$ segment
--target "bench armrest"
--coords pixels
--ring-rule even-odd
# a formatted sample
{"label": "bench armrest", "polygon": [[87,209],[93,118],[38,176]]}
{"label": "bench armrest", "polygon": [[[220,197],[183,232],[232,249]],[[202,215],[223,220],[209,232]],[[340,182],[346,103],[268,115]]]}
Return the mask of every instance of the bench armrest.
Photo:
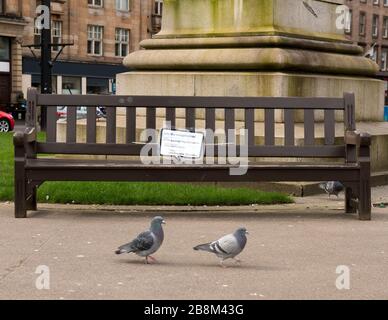
{"label": "bench armrest", "polygon": [[357,131],[346,131],[345,136],[345,144],[348,145],[356,146],[360,146],[361,142],[361,134]]}
{"label": "bench armrest", "polygon": [[371,141],[372,136],[368,133],[360,133],[357,131],[348,131],[345,133],[346,155],[346,159],[348,163],[354,163],[362,161],[370,161],[370,150],[372,139]]}
{"label": "bench armrest", "polygon": [[23,153],[29,157],[34,156],[35,144],[37,137],[36,133],[36,129],[32,127],[27,127],[24,132],[16,132],[13,137],[14,147],[15,145],[15,151],[19,156]]}
{"label": "bench armrest", "polygon": [[365,132],[366,133],[361,133],[360,136],[360,145],[364,147],[370,147],[372,143],[372,137],[369,133]]}

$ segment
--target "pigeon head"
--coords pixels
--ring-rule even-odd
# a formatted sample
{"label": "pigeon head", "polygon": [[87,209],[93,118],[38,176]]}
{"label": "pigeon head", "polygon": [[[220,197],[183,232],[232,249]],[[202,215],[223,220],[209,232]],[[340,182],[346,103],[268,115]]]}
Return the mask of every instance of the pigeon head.
{"label": "pigeon head", "polygon": [[324,190],[326,190],[326,183],[320,183],[319,185],[319,189],[320,188]]}
{"label": "pigeon head", "polygon": [[154,218],[153,219],[151,223],[151,226],[161,226],[162,224],[166,224],[166,223],[163,217],[159,216],[158,216]]}
{"label": "pigeon head", "polygon": [[249,234],[249,233],[246,228],[241,228],[237,230],[236,233],[237,234],[241,236],[244,235],[244,236],[248,234]]}

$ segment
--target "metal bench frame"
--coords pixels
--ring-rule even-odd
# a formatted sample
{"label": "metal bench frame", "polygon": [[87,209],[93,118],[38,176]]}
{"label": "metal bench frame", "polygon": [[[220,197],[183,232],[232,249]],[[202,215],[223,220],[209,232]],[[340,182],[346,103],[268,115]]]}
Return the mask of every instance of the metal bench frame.
{"label": "metal bench frame", "polygon": [[[370,154],[371,136],[366,133],[361,134],[356,131],[355,112],[355,99],[353,94],[345,93],[343,98],[258,97],[186,97],[63,95],[39,95],[35,89],[29,89],[25,132],[17,132],[14,137],[15,153],[15,217],[26,218],[28,210],[37,210],[37,188],[46,181],[160,181],[164,182],[265,181],[326,181],[337,180],[343,182],[346,187],[346,213],[359,213],[360,220],[371,220]],[[175,127],[177,107],[186,109],[185,120],[186,128],[195,128],[195,109],[201,108],[206,110],[206,128],[215,130],[216,124],[216,109],[225,109],[225,131],[235,128],[235,109],[245,110],[245,127],[248,131],[248,143],[249,157],[282,157],[343,159],[343,163],[332,162],[328,164],[308,163],[285,163],[250,164],[246,175],[232,177],[229,173],[230,165],[147,165],[123,161],[73,160],[41,159],[38,154],[110,155],[131,156],[139,155],[144,145],[136,143],[136,108],[146,108],[146,126],[150,129],[156,129],[156,108],[166,108],[166,119]],[[96,116],[95,107],[103,104],[107,108],[106,143],[96,143]],[[77,121],[76,106],[88,106],[87,119],[87,136],[86,143],[77,143],[76,134]],[[60,105],[68,106],[66,143],[57,143],[57,127],[56,108]],[[116,107],[126,107],[126,144],[116,144]],[[47,106],[47,142],[37,142],[37,106]],[[265,143],[259,146],[255,144],[255,109],[265,109]],[[295,110],[304,110],[304,125],[305,137],[303,146],[295,146],[295,129],[294,114]],[[285,146],[275,145],[275,113],[277,109],[284,110]],[[314,111],[324,110],[325,145],[316,145]],[[343,111],[345,132],[343,145],[335,145],[335,114],[338,110]]]}

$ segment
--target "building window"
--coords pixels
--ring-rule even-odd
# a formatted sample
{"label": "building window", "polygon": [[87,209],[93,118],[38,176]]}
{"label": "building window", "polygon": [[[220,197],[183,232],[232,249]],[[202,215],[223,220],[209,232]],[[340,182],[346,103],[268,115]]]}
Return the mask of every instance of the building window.
{"label": "building window", "polygon": [[5,1],[4,0],[0,0],[0,14],[4,14],[5,11],[4,4]]}
{"label": "building window", "polygon": [[388,53],[388,49],[382,49],[381,54],[381,70],[383,71],[387,71],[387,63]]}
{"label": "building window", "polygon": [[[55,44],[59,44],[61,43],[62,35],[62,21],[53,21],[52,24],[52,43]],[[59,46],[54,46],[52,47],[53,51],[57,51],[59,50]]]}
{"label": "building window", "polygon": [[87,94],[109,94],[109,79],[103,78],[87,78]]}
{"label": "building window", "polygon": [[41,37],[42,31],[36,27],[36,21],[35,19],[34,26],[34,44],[40,44],[41,42]]}
{"label": "building window", "polygon": [[89,25],[88,28],[88,38],[87,49],[87,53],[93,55],[97,55],[101,56],[102,55],[103,33],[103,27],[101,26],[97,26]]}
{"label": "building window", "polygon": [[359,33],[362,37],[363,36],[365,35],[366,21],[366,16],[365,12],[360,12],[359,19]]}
{"label": "building window", "polygon": [[155,0],[154,14],[157,15],[161,16],[163,12],[163,0]]}
{"label": "building window", "polygon": [[349,10],[346,15],[345,20],[345,31],[347,34],[351,34],[352,32],[353,17],[353,13],[352,10]]}
{"label": "building window", "polygon": [[383,38],[388,38],[388,17],[384,17],[383,20]]}
{"label": "building window", "polygon": [[371,59],[377,63],[378,59],[378,48],[376,44],[373,48],[373,50],[372,54]]}
{"label": "building window", "polygon": [[103,7],[103,0],[88,0],[88,4],[89,6],[98,7]]}
{"label": "building window", "polygon": [[127,29],[117,28],[115,34],[115,55],[118,57],[124,57],[128,55],[129,51],[129,37],[130,31]]}
{"label": "building window", "polygon": [[69,77],[66,76],[62,77],[62,93],[65,94],[70,94],[72,95],[77,94],[81,94],[82,92],[81,87],[82,83],[81,78],[77,77]]}
{"label": "building window", "polygon": [[[60,44],[62,39],[62,21],[52,21],[51,24],[51,40],[53,44]],[[35,23],[34,26],[34,44],[40,44],[41,40],[42,30],[37,28]],[[57,51],[59,50],[59,46],[54,45],[52,48],[53,51]]]}
{"label": "building window", "polygon": [[123,11],[129,11],[130,7],[130,0],[116,0],[116,10]]}
{"label": "building window", "polygon": [[374,37],[378,37],[379,18],[379,16],[377,15],[373,15],[372,26],[372,36]]}
{"label": "building window", "polygon": [[10,39],[7,37],[0,37],[0,61],[10,61]]}

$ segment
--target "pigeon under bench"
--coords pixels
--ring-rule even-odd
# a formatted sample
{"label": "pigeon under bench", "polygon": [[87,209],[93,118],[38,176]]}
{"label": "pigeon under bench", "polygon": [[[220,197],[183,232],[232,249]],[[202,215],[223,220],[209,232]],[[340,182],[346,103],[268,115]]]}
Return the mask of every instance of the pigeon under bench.
{"label": "pigeon under bench", "polygon": [[[320,97],[313,98],[301,97],[212,97],[136,96],[62,95],[39,95],[35,89],[29,89],[25,132],[17,132],[14,137],[15,153],[15,217],[24,219],[29,211],[37,210],[37,188],[47,181],[110,181],[143,182],[220,182],[305,181],[319,182],[326,181],[340,181],[345,187],[345,209],[348,214],[358,213],[360,220],[371,220],[370,152],[371,138],[369,134],[356,132],[355,109],[355,96],[346,92],[342,98]],[[236,129],[236,113],[243,109],[246,138],[226,137],[224,141],[205,136],[205,146],[211,145],[215,147],[212,157],[217,158],[219,151],[228,144],[227,152],[237,150],[232,156],[243,156],[242,140],[246,142],[246,156],[255,161],[248,161],[245,174],[230,174],[234,164],[204,163],[148,163],[131,161],[143,151],[148,142],[140,143],[138,137],[139,123],[138,108],[145,108],[145,126],[149,129],[157,129],[157,118],[163,113],[170,129],[197,131],[196,109],[205,109],[205,128],[214,131],[217,123],[216,110],[223,110],[224,116],[223,124],[225,132]],[[37,141],[37,106],[47,106],[46,142]],[[66,141],[57,142],[57,106],[67,106]],[[97,137],[96,106],[106,106],[106,138],[103,143]],[[87,107],[86,136],[82,143],[77,138],[77,106]],[[99,160],[91,158],[75,159],[61,159],[56,156],[47,158],[47,155],[129,156],[131,160]],[[304,144],[295,144],[295,114],[302,110],[304,117]],[[126,126],[125,142],[118,143],[116,126],[118,109],[125,110]],[[255,139],[255,112],[264,112],[265,136],[264,141]],[[278,111],[283,112],[284,120],[284,143],[279,146],[275,131]],[[324,113],[324,142],[319,142],[314,132],[318,122],[316,114]],[[344,138],[336,138],[335,126],[336,116],[343,113]],[[295,158],[294,162],[280,162],[279,158]],[[178,114],[177,109],[185,110],[183,118]],[[257,158],[265,158],[267,162],[257,162]],[[157,113],[157,108],[165,111]]]}

